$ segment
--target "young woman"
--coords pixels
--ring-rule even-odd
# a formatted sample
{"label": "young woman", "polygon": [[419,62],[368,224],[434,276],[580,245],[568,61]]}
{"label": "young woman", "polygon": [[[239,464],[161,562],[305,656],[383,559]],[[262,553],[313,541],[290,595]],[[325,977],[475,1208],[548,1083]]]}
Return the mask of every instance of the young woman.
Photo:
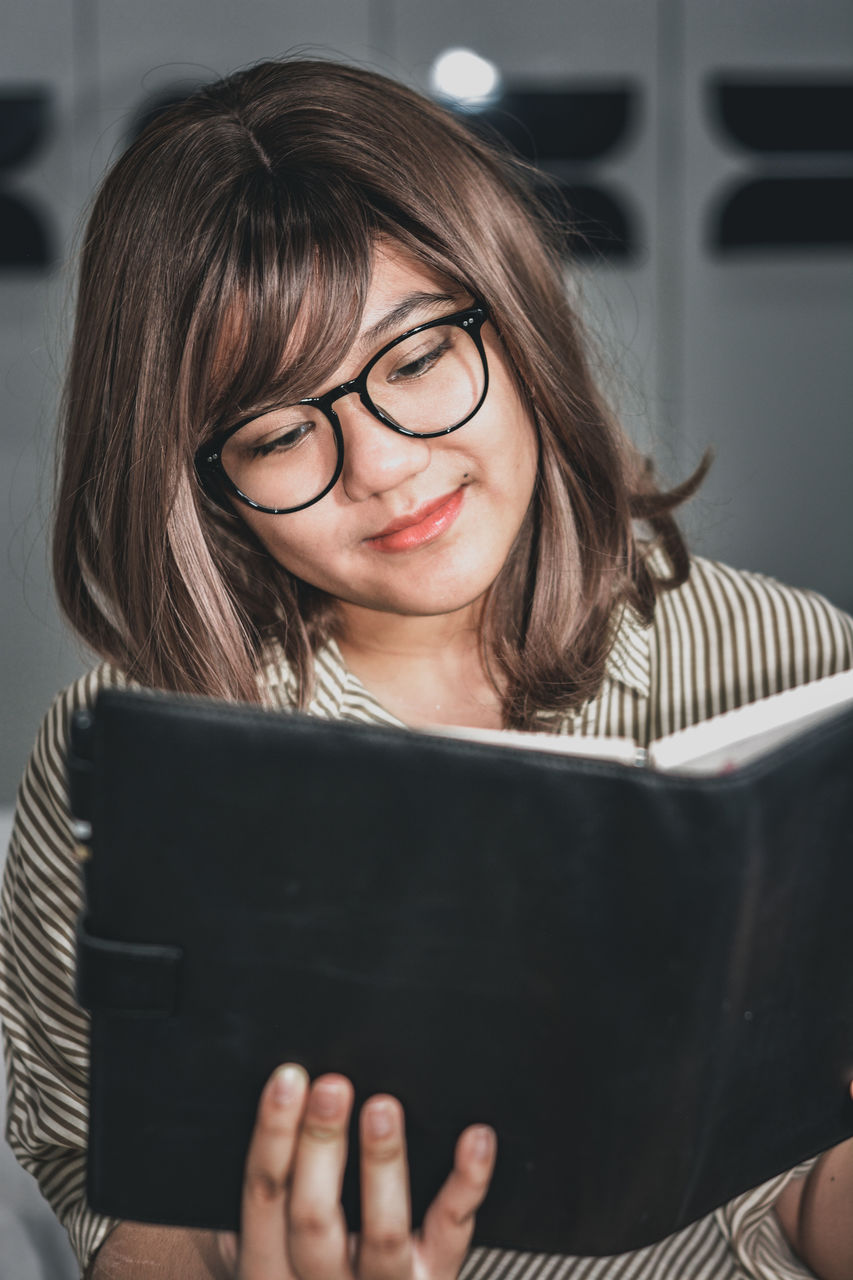
{"label": "young woman", "polygon": [[106,686],[127,681],[361,721],[534,727],[558,733],[631,734],[641,743],[749,700],[853,666],[853,625],[819,597],[688,557],[670,512],[699,482],[665,495],[622,435],[597,389],[563,285],[557,242],[520,168],[427,101],[376,74],[324,62],[266,63],[201,92],[155,121],[109,174],[95,204],[84,244],[78,315],[68,378],[55,535],[56,584],[65,613],[102,663],[58,699],[45,721],[23,783],[5,881],[2,968],[11,1143],[66,1225],[83,1267],[96,1277],[390,1278],[521,1275],[667,1280],[801,1277],[853,1276],[853,1154],[848,1143],[649,1249],[612,1259],[539,1258],[466,1250],[495,1159],[495,1135],[476,1123],[461,1135],[454,1165],[417,1240],[410,1235],[400,1103],[374,1097],[361,1114],[362,1237],[348,1242],[338,1203],[351,1085],[338,1075],[309,1083],[298,1068],[283,1068],[264,1090],[247,1165],[241,1238],[106,1222],[84,1204],[88,1025],[73,999],[73,929],[80,896],[68,825],[63,765],[70,712]]}

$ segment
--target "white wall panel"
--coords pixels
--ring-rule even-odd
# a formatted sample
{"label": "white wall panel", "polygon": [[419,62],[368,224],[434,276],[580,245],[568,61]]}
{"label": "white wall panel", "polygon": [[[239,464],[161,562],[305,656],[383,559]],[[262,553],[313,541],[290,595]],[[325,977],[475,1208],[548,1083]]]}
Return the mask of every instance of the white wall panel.
{"label": "white wall panel", "polygon": [[606,266],[581,274],[579,283],[590,320],[618,373],[613,392],[623,409],[628,427],[643,446],[658,442],[666,455],[669,447],[667,409],[660,404],[657,334],[658,322],[656,268],[653,250],[658,203],[657,108],[659,25],[655,0],[530,0],[526,5],[495,5],[488,0],[435,0],[428,6],[400,4],[395,52],[401,65],[425,88],[432,59],[447,46],[466,46],[495,62],[508,81],[549,88],[631,83],[639,92],[636,118],[623,143],[589,169],[594,179],[622,194],[635,213],[645,250],[630,266]]}
{"label": "white wall panel", "polygon": [[[656,448],[666,471],[684,474],[711,444],[718,455],[711,478],[686,519],[698,546],[707,553],[821,589],[845,606],[853,607],[853,517],[847,491],[853,468],[849,367],[853,265],[849,251],[773,252],[724,260],[710,256],[705,243],[708,215],[725,182],[748,170],[749,160],[714,132],[707,106],[707,76],[714,71],[850,73],[853,50],[853,9],[837,0],[665,0],[653,4],[628,0],[534,0],[526,6],[495,7],[486,0],[438,0],[426,9],[403,6],[398,17],[395,55],[423,86],[434,55],[449,45],[466,45],[495,61],[509,78],[548,83],[634,76],[643,86],[643,106],[638,136],[595,170],[601,177],[624,185],[639,206],[648,243],[648,258],[633,267],[600,269],[585,284],[593,310],[622,366],[622,398],[634,435]],[[632,415],[644,408],[649,420],[645,432]]]}
{"label": "white wall panel", "polygon": [[150,0],[142,5],[131,0],[106,0],[98,6],[97,31],[99,100],[93,125],[93,155],[101,164],[123,141],[130,119],[144,100],[173,85],[199,83],[261,59],[302,51],[307,55],[351,57],[369,62],[375,61],[378,49],[371,43],[370,0],[242,0],[238,5],[231,0]]}
{"label": "white wall panel", "polygon": [[[729,182],[758,173],[761,166],[711,125],[707,105],[707,78],[720,70],[752,74],[853,75],[853,6],[824,0],[717,0],[710,5],[695,0],[685,7],[683,58],[685,81],[693,88],[685,98],[684,265],[680,412],[682,457],[690,462],[709,444],[718,457],[692,520],[698,540],[711,554],[825,592],[838,604],[853,609],[853,450],[851,356],[853,349],[853,254],[836,249],[806,251],[770,249],[757,253],[710,256],[705,244],[708,217]],[[769,168],[800,172],[800,162],[780,157]]]}
{"label": "white wall panel", "polygon": [[4,0],[0,60],[0,90],[4,95],[35,90],[49,95],[48,126],[38,147],[15,168],[0,172],[2,190],[30,204],[45,225],[58,261],[54,269],[7,269],[0,272],[0,533],[4,554],[0,560],[2,720],[4,733],[0,734],[0,803],[11,801],[39,721],[55,692],[82,668],[57,614],[49,581],[45,532],[50,506],[50,462],[63,356],[62,331],[67,319],[68,278],[58,265],[65,256],[75,218],[74,162],[78,102],[75,74],[75,35],[71,3],[54,0]]}
{"label": "white wall panel", "polygon": [[[59,271],[25,269],[0,271],[0,547],[0,725],[0,871],[4,862],[11,822],[11,801],[38,723],[55,691],[75,675],[80,666],[57,615],[47,573],[44,529],[49,508],[49,466],[62,346],[58,333],[66,279]],[[41,90],[50,93],[49,126],[39,147],[16,168],[0,172],[0,189],[29,203],[44,220],[57,253],[63,256],[74,218],[73,168],[75,107],[74,48],[71,5],[53,0],[3,0],[0,52],[0,94]],[[64,1231],[49,1211],[33,1178],[18,1166],[8,1145],[0,1142],[0,1275],[18,1280],[70,1280],[79,1273]],[[3,1070],[0,1066],[0,1121],[4,1110]]]}

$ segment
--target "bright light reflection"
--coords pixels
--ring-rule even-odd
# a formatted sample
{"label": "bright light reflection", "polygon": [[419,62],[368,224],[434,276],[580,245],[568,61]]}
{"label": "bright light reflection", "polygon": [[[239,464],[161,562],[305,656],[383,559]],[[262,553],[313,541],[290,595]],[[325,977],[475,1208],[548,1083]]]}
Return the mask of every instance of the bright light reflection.
{"label": "bright light reflection", "polygon": [[499,93],[501,80],[500,73],[494,64],[469,49],[453,48],[443,52],[435,59],[430,72],[430,85],[434,93],[471,107],[483,106],[494,100]]}

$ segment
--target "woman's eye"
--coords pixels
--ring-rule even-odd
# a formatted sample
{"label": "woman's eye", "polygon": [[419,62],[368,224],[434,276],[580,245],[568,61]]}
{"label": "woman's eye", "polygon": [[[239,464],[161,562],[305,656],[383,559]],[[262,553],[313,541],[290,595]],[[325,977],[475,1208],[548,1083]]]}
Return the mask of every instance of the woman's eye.
{"label": "woman's eye", "polygon": [[260,458],[266,457],[274,453],[282,453],[292,450],[304,440],[313,431],[315,423],[309,421],[305,421],[281,431],[273,437],[256,443],[247,442],[249,452],[253,457]]}
{"label": "woman's eye", "polygon": [[450,348],[450,340],[444,337],[440,342],[430,349],[414,358],[408,360],[391,371],[387,379],[390,382],[402,381],[417,378],[430,371]]}

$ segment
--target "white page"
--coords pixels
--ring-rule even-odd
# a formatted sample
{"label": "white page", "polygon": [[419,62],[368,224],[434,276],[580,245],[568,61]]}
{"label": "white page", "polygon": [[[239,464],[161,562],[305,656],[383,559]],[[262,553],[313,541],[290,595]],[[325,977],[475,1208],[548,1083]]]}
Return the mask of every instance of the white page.
{"label": "white page", "polygon": [[633,765],[645,763],[646,754],[632,739],[624,738],[585,737],[550,733],[492,729],[458,726],[418,726],[418,732],[426,732],[438,736],[477,742],[503,747],[516,747],[578,757],[591,758]]}
{"label": "white page", "polygon": [[665,771],[708,774],[724,772],[737,767],[779,746],[845,707],[853,706],[853,672],[844,672],[752,703],[676,733],[653,744],[649,751],[649,760],[654,767]]}

